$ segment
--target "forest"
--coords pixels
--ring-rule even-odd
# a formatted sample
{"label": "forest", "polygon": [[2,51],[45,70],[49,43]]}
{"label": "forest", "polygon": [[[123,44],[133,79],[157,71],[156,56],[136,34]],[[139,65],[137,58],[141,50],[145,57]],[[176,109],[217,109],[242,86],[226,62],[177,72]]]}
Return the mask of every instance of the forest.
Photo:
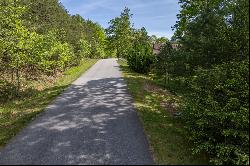
{"label": "forest", "polygon": [[[145,27],[136,29],[131,21],[132,15],[129,8],[125,8],[119,16],[109,21],[109,27],[105,29],[99,24],[83,18],[79,15],[70,15],[58,0],[1,0],[0,6],[0,102],[4,102],[18,98],[22,98],[22,92],[29,87],[30,81],[52,76],[54,79],[66,70],[79,65],[90,59],[98,59],[112,57],[120,59],[125,59],[130,69],[135,72],[146,76],[153,75],[153,79],[163,88],[174,94],[181,94],[185,97],[179,108],[180,117],[185,129],[189,133],[188,138],[194,145],[192,150],[193,154],[207,153],[211,164],[220,164],[249,165],[249,0],[179,0],[180,12],[177,16],[176,24],[172,28],[175,33],[171,39],[149,36]],[[159,43],[163,44],[159,54],[153,55],[152,44]],[[171,45],[172,41],[178,43],[178,49],[173,49]]]}
{"label": "forest", "polygon": [[105,51],[105,34],[104,30],[100,25],[89,20],[85,20],[79,15],[69,15],[65,8],[56,0],[47,1],[47,0],[38,1],[34,0],[24,0],[20,1],[12,0],[4,0],[0,2],[0,32],[1,36],[0,41],[0,69],[1,81],[0,88],[1,94],[0,99],[16,96],[25,86],[27,80],[41,79],[42,75],[57,75],[68,68],[78,65],[85,58],[103,58],[106,56]]}

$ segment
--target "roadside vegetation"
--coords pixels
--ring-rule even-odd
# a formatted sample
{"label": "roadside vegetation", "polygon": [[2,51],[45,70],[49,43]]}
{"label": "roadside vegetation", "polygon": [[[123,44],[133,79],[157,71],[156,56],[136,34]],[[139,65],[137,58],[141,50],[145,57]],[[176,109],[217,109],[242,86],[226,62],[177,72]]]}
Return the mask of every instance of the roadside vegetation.
{"label": "roadside vegetation", "polygon": [[89,20],[84,20],[80,15],[69,15],[66,10],[57,0],[45,1],[27,0],[23,1],[17,0],[4,0],[0,2],[0,37],[0,72],[1,78],[0,83],[1,99],[11,98],[20,95],[19,93],[24,90],[26,85],[24,84],[26,81],[42,79],[42,75],[51,76],[59,75],[64,71],[80,64],[84,58],[105,58],[105,31],[100,25]]}
{"label": "roadside vegetation", "polygon": [[[249,1],[245,0],[231,1],[220,0],[208,1],[200,1],[180,0],[179,3],[181,8],[177,23],[173,27],[175,34],[171,39],[171,41],[167,40],[161,47],[160,53],[153,55],[152,50],[152,37],[148,36],[145,28],[134,29],[130,21],[131,15],[127,8],[122,12],[121,16],[110,22],[110,27],[114,33],[110,36],[111,40],[115,35],[116,37],[109,42],[117,42],[123,39],[119,39],[121,28],[126,27],[126,32],[132,32],[130,37],[128,34],[126,37],[130,43],[121,46],[126,48],[126,52],[119,54],[119,57],[126,59],[129,69],[139,74],[137,74],[125,71],[125,77],[128,81],[130,91],[135,98],[137,109],[143,122],[146,131],[158,163],[169,164],[167,158],[168,152],[171,151],[171,146],[167,147],[156,142],[164,142],[176,136],[176,140],[178,140],[178,131],[184,131],[188,133],[186,136],[192,147],[183,146],[181,138],[178,145],[185,151],[189,148],[194,155],[207,154],[210,164],[222,164],[249,165]],[[169,99],[169,95],[160,97],[148,92],[145,87],[149,78],[153,80],[152,86],[158,85],[160,89],[177,96],[182,96],[175,105],[175,99]],[[162,108],[180,118],[170,120],[167,118],[163,121],[165,115],[162,114]],[[172,132],[168,127],[164,126],[170,124],[174,127],[181,121],[180,129],[175,128],[176,132]],[[153,130],[159,130],[161,139],[155,140],[157,133]],[[176,42],[178,47],[174,50],[171,43]],[[183,164],[188,164],[189,162],[183,160]],[[177,163],[179,160],[175,159],[173,163]],[[166,103],[160,103],[166,99]],[[198,158],[193,159],[198,162]],[[123,17],[125,12],[126,17]]]}
{"label": "roadside vegetation", "polygon": [[[120,61],[129,89],[135,100],[136,106],[155,157],[156,164],[208,164],[249,165],[249,0],[179,0],[180,10],[176,24],[172,27],[175,32],[174,36],[170,39],[148,35],[147,30],[143,27],[136,29],[131,21],[132,15],[126,7],[117,18],[110,20],[108,29],[102,28],[99,24],[83,18],[79,15],[70,15],[58,0],[1,0],[0,5],[0,146],[4,145],[11,137],[40,112],[66,87],[83,72],[100,58],[116,57],[127,61]],[[161,44],[159,54],[154,54],[152,44]],[[173,47],[171,43],[175,43],[178,47]]]}
{"label": "roadside vegetation", "polygon": [[0,105],[0,147],[4,145],[24,127],[28,123],[36,117],[39,113],[43,111],[48,104],[49,104],[64,90],[76,79],[81,75],[95,63],[98,59],[86,59],[80,63],[79,66],[73,67],[69,69],[64,72],[59,76],[55,78],[47,77],[44,76],[42,80],[33,81],[29,82],[29,86],[25,90],[21,92],[21,98],[16,98],[5,102]]}
{"label": "roadside vegetation", "polygon": [[127,61],[121,58],[118,62],[120,65],[130,93],[133,96],[137,113],[138,113],[140,120],[143,125],[145,134],[146,134],[148,139],[155,163],[161,165],[180,165],[184,164],[189,165],[208,165],[208,158],[206,154],[192,155],[191,148],[192,143],[187,138],[188,134],[185,130],[182,122],[180,118],[177,114],[177,107],[180,103],[182,99],[182,96],[175,95],[164,89],[155,82],[150,75],[145,75],[137,73],[130,69],[127,64]]}
{"label": "roadside vegetation", "polygon": [[44,0],[40,1],[34,0],[2,0],[0,3],[0,146],[2,146],[39,113],[74,80],[78,77],[99,59],[106,57],[105,35],[105,31],[100,25],[89,20],[85,20],[79,15],[69,15],[62,5],[56,0]]}

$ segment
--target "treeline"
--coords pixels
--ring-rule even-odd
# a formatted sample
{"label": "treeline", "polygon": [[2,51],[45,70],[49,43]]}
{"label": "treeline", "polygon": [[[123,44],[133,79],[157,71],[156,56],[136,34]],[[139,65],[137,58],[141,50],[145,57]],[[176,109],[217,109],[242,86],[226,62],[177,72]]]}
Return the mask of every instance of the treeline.
{"label": "treeline", "polygon": [[178,0],[181,7],[177,23],[174,25],[175,35],[170,39],[179,45],[178,49],[173,49],[170,42],[166,41],[159,55],[152,55],[152,37],[149,37],[145,29],[136,30],[131,26],[129,9],[125,9],[120,16],[110,21],[110,26],[107,33],[109,41],[117,52],[118,57],[124,57],[127,61],[130,68],[137,72],[146,74],[150,72],[157,76],[156,78],[169,90],[175,93],[181,93],[186,97],[180,109],[182,113],[181,118],[183,121],[190,139],[194,144],[193,153],[207,152],[212,164],[226,164],[249,165],[249,0],[215,0],[211,1],[205,0]]}
{"label": "treeline", "polygon": [[1,97],[3,97],[5,92],[9,91],[8,86],[15,87],[19,92],[21,84],[21,80],[39,79],[41,75],[54,75],[59,72],[61,72],[68,68],[79,64],[83,58],[103,58],[106,56],[105,51],[105,31],[100,25],[89,20],[85,20],[79,15],[69,15],[65,8],[56,0],[0,0],[0,71],[1,79],[0,81]]}
{"label": "treeline", "polygon": [[166,63],[165,68],[165,72],[162,72],[162,77],[167,70],[167,76],[178,84],[177,89],[186,89],[188,93],[186,94],[187,98],[182,108],[184,121],[191,140],[195,143],[194,153],[207,152],[210,157],[210,161],[214,164],[222,164],[249,165],[249,0],[238,0],[234,1],[216,0],[210,1],[204,0],[198,1],[180,0],[181,10],[178,16],[178,21],[174,28],[176,29],[174,38],[179,42],[181,48],[177,51],[171,50],[166,46],[160,55],[160,59],[157,63]]}
{"label": "treeline", "polygon": [[106,29],[107,38],[107,42],[110,50],[111,50],[116,54],[118,58],[123,58],[127,59],[127,61],[130,67],[134,70],[141,73],[145,73],[149,71],[150,65],[153,61],[153,58],[152,43],[158,41],[156,36],[150,37],[147,33],[146,29],[143,27],[140,29],[136,29],[132,26],[131,19],[132,15],[129,10],[130,9],[126,8],[122,12],[120,16],[113,19],[109,22],[110,26]]}

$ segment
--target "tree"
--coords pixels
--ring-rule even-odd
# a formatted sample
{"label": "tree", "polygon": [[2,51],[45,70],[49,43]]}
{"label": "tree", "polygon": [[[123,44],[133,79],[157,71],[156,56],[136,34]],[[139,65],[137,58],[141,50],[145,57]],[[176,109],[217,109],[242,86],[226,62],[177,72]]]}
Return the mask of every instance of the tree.
{"label": "tree", "polygon": [[151,64],[153,63],[153,59],[152,48],[146,29],[144,27],[138,30],[134,30],[133,40],[132,42],[132,46],[127,57],[127,61],[130,68],[135,71],[139,73],[148,73],[150,70]]}
{"label": "tree", "polygon": [[[90,20],[86,20],[78,14],[74,15],[69,15],[65,8],[57,0],[53,0],[49,1],[45,0],[38,1],[34,0],[25,0],[20,2],[21,5],[27,6],[27,10],[22,17],[26,27],[28,27],[29,30],[34,31],[40,34],[46,35],[50,31],[56,31],[57,38],[63,43],[66,42],[71,45],[74,49],[75,55],[79,54],[79,44],[80,40],[84,39],[91,44],[91,54],[88,56],[94,58],[104,57],[105,55],[104,48],[105,50],[105,38],[106,38],[104,30],[101,26],[95,23]],[[77,61],[77,56],[75,56],[74,64],[78,64],[80,63],[75,61]]]}
{"label": "tree", "polygon": [[169,83],[169,79],[170,69],[172,65],[173,61],[172,62],[173,50],[171,44],[168,42],[166,42],[166,43],[161,50],[159,54],[158,56],[157,54],[156,60],[154,66],[155,64],[156,73],[157,75],[164,78],[164,85],[166,89],[167,83]]}
{"label": "tree", "polygon": [[157,40],[157,36],[156,35],[152,35],[151,37],[150,35],[150,41],[153,45],[154,42],[155,44]]}
{"label": "tree", "polygon": [[[180,0],[181,10],[178,19],[179,19],[174,27],[176,30],[174,38],[179,41],[182,45],[181,49],[176,53],[182,52],[181,56],[173,55],[179,59],[172,59],[175,64],[181,63],[178,66],[187,66],[189,71],[177,72],[178,76],[183,76],[188,83],[189,92],[186,96],[187,98],[183,107],[183,118],[187,130],[190,135],[190,139],[194,142],[195,146],[192,152],[197,153],[204,151],[209,152],[210,160],[213,164],[226,164],[249,165],[249,82],[249,67],[249,0]],[[182,73],[189,73],[189,75],[182,75]],[[178,68],[174,65],[174,71]]]}
{"label": "tree", "polygon": [[212,1],[204,0],[193,1],[185,0],[180,0],[182,10],[178,16],[179,21],[177,23],[174,27],[176,30],[175,34],[175,38],[181,42],[182,46],[185,51],[191,52],[192,56],[192,60],[190,62],[191,68],[195,69],[197,66],[201,66],[207,68],[214,64],[219,64],[226,61],[237,60],[247,58],[249,50],[249,41],[248,37],[249,29],[249,21],[248,17],[249,11],[249,2],[246,0],[233,1],[217,0]]}
{"label": "tree", "polygon": [[105,51],[106,38],[104,30],[99,24],[84,20],[80,15],[76,15],[70,16],[61,4],[56,0],[47,1],[45,0],[40,1],[30,0],[4,0],[0,2],[0,66],[1,84],[3,81],[5,85],[13,84],[16,88],[18,93],[22,89],[21,85],[26,81],[41,78],[41,75],[54,75],[59,72],[63,72],[67,68],[73,65],[78,65],[84,57],[93,58],[103,58],[105,55],[104,49]]}
{"label": "tree", "polygon": [[120,57],[125,57],[128,55],[128,51],[129,51],[131,47],[132,33],[132,29],[130,19],[132,16],[132,14],[130,14],[130,10],[126,7],[125,8],[121,14],[120,17],[117,17],[109,21],[110,26],[106,29],[107,37],[108,41],[109,39],[110,48],[116,50],[117,55],[118,59]]}
{"label": "tree", "polygon": [[164,44],[169,40],[165,37],[161,37],[156,39],[156,43],[163,44]]}
{"label": "tree", "polygon": [[103,58],[107,55],[105,55],[106,41],[106,37],[105,30],[97,23],[93,23],[92,21],[88,20],[87,22],[87,26],[90,27],[90,28],[87,34],[88,34],[87,38],[86,38],[89,42],[91,46],[91,57],[94,58]]}

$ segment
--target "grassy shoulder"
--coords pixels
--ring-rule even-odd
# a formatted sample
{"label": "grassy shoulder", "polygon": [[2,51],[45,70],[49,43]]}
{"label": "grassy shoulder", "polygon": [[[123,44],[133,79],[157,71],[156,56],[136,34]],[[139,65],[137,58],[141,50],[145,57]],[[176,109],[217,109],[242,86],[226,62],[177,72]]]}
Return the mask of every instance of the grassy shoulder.
{"label": "grassy shoulder", "polygon": [[0,147],[4,146],[10,139],[14,136],[28,123],[33,119],[41,112],[42,112],[47,105],[55,99],[59,94],[88,69],[97,62],[97,59],[85,59],[79,66],[73,67],[64,72],[64,74],[50,84],[48,80],[30,82],[30,87],[25,90],[24,95],[20,99],[10,100],[4,103],[0,103]]}
{"label": "grassy shoulder", "polygon": [[135,102],[137,112],[142,123],[150,145],[154,158],[156,164],[176,165],[180,165],[184,164],[189,165],[208,165],[208,160],[205,155],[197,156],[192,155],[191,150],[191,146],[188,142],[183,126],[180,120],[174,115],[179,112],[177,108],[182,99],[181,96],[174,95],[170,93],[158,86],[156,84],[149,76],[144,75],[133,72],[129,69],[125,61],[119,59],[118,63],[120,64],[123,74],[128,86],[129,91],[133,97]]}

